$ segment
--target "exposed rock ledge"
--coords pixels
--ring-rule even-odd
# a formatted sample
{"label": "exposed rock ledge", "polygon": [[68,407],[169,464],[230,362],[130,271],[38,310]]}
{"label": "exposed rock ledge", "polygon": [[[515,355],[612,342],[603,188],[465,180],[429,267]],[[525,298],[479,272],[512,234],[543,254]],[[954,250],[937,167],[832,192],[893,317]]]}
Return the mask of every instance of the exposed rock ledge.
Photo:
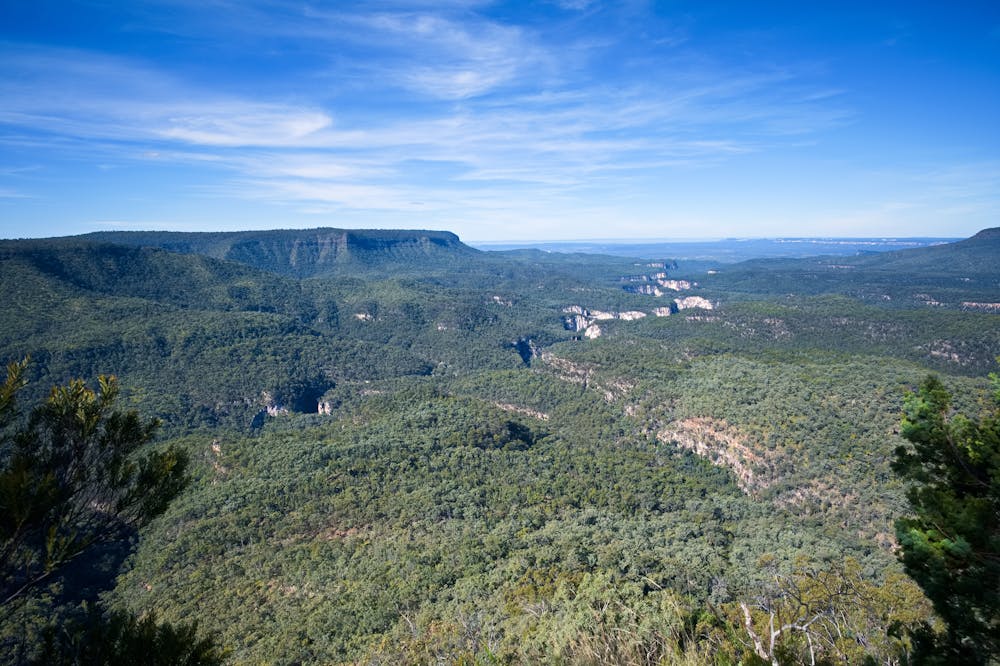
{"label": "exposed rock ledge", "polygon": [[982,310],[990,312],[1000,312],[1000,303],[984,302],[970,302],[966,301],[961,304],[963,308],[968,309]]}
{"label": "exposed rock ledge", "polygon": [[715,465],[728,468],[735,475],[737,483],[742,490],[749,495],[756,495],[759,491],[767,488],[773,481],[766,476],[770,466],[764,457],[748,445],[746,436],[723,420],[704,417],[686,418],[672,423],[657,434],[657,439],[665,443],[673,443],[711,461]]}
{"label": "exposed rock ledge", "polygon": [[[566,330],[583,333],[588,339],[593,339],[601,336],[603,332],[595,322],[612,320],[633,321],[645,318],[649,313],[638,311],[627,311],[615,312],[595,310],[590,310],[578,305],[572,305],[563,309],[563,325]],[[651,314],[658,317],[668,316],[681,310],[688,309],[697,309],[712,310],[716,306],[711,301],[699,296],[689,296],[675,299],[670,306],[653,308]]]}
{"label": "exposed rock ledge", "polygon": [[599,321],[616,320],[633,321],[646,317],[647,313],[639,311],[609,312],[597,310],[589,310],[577,305],[564,308],[563,312],[567,315],[563,319],[564,329],[576,332],[583,331],[585,337],[592,339],[599,337],[602,333],[601,328],[593,322]]}
{"label": "exposed rock ledge", "polygon": [[[698,284],[685,280],[679,280],[659,278],[642,284],[628,284],[622,288],[629,293],[633,293],[661,297],[665,292],[660,288],[677,292],[689,290]],[[626,278],[622,278],[629,282],[638,282],[637,280]]]}
{"label": "exposed rock ledge", "polygon": [[709,300],[699,296],[688,296],[686,297],[673,300],[679,311],[680,310],[698,308],[708,310],[714,309],[714,304]]}
{"label": "exposed rock ledge", "polygon": [[547,421],[551,418],[548,414],[537,410],[508,403],[496,402],[493,405],[504,411],[521,414],[543,421]]}
{"label": "exposed rock ledge", "polygon": [[646,312],[636,311],[608,312],[597,310],[589,310],[577,305],[564,308],[563,312],[569,314],[578,316],[593,321],[612,320],[619,319],[628,321],[640,319],[647,316]]}
{"label": "exposed rock ledge", "polygon": [[567,382],[581,385],[586,389],[594,390],[602,394],[606,402],[611,403],[623,398],[634,388],[635,384],[620,378],[613,379],[607,384],[599,383],[594,379],[596,367],[588,364],[576,363],[564,358],[559,357],[549,352],[543,351],[538,358],[560,379]]}

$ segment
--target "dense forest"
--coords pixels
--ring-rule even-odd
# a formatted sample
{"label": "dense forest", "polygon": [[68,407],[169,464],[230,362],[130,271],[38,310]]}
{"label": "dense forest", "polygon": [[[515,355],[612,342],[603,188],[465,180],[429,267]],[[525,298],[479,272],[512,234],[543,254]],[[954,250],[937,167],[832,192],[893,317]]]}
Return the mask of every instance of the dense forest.
{"label": "dense forest", "polygon": [[[712,267],[682,261],[526,250],[479,252],[448,233],[320,230],[193,234],[112,232],[60,239],[0,241],[0,358],[13,364],[0,397],[4,583],[31,582],[0,605],[0,651],[12,663],[72,663],[73,649],[144,635],[159,646],[189,645],[185,663],[747,664],[996,663],[999,658],[1000,387],[991,382],[1000,352],[1000,228],[960,242],[874,254],[758,260]],[[89,441],[124,447],[111,482],[159,501],[115,514],[112,499],[91,499],[52,523],[59,492],[21,502],[42,460],[72,471],[105,458],[59,459],[57,443]],[[116,516],[114,526],[84,544],[78,516]],[[66,419],[87,407],[91,425],[67,433]],[[48,530],[22,538],[43,517]]]}

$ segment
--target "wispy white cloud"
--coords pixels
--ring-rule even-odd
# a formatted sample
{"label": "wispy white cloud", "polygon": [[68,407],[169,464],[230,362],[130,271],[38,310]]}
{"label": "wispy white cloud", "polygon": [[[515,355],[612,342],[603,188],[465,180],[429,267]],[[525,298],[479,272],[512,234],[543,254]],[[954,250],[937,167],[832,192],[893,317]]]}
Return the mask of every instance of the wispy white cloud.
{"label": "wispy white cloud", "polygon": [[554,0],[554,4],[565,10],[580,11],[586,10],[595,4],[596,0]]}
{"label": "wispy white cloud", "polygon": [[240,170],[258,177],[279,177],[314,180],[342,181],[348,179],[370,179],[391,175],[392,171],[379,164],[368,161],[341,157],[335,157],[311,151],[305,152],[262,153],[237,160],[236,167]]}
{"label": "wispy white cloud", "polygon": [[287,179],[272,178],[264,181],[250,181],[246,182],[247,189],[240,191],[244,197],[251,198],[255,196],[266,199],[278,198],[293,201],[306,201],[314,203],[331,203],[350,208],[373,209],[410,210],[414,207],[404,188],[361,184],[353,184],[334,181]]}
{"label": "wispy white cloud", "polygon": [[125,60],[82,51],[55,49],[8,49],[0,52],[0,68],[17,74],[0,81],[0,123],[32,131],[80,139],[122,141],[154,141],[159,139],[195,145],[216,146],[285,146],[300,143],[311,134],[330,125],[332,120],[326,112],[301,106],[226,97],[192,87],[156,69]]}
{"label": "wispy white cloud", "polygon": [[12,166],[0,167],[0,176],[15,176],[27,174],[41,170],[42,166],[38,164],[31,164],[24,166]]}
{"label": "wispy white cloud", "polygon": [[309,138],[332,124],[332,119],[328,114],[318,111],[277,105],[246,103],[210,103],[192,108],[164,109],[165,115],[151,119],[156,123],[146,128],[164,138],[190,144],[206,146],[273,146],[277,147],[299,145],[309,142]]}
{"label": "wispy white cloud", "polygon": [[[284,203],[314,212],[353,210],[437,212],[442,222],[470,215],[496,220],[521,216],[536,219],[557,204],[562,212],[544,214],[553,222],[591,214],[596,207],[579,193],[592,188],[625,189],[633,175],[705,167],[821,132],[850,120],[837,88],[812,82],[792,68],[763,68],[669,55],[683,40],[661,42],[665,55],[644,73],[613,84],[609,76],[593,76],[586,60],[607,58],[614,41],[586,35],[554,41],[534,28],[505,24],[477,13],[479,2],[387,2],[333,11],[265,2],[218,2],[207,9],[232,21],[224,29],[308,41],[313,53],[327,53],[294,80],[219,90],[158,64],[86,51],[10,45],[0,47],[0,69],[11,74],[0,79],[0,122],[9,130],[0,145],[70,146],[100,163],[137,160],[214,169],[224,175],[204,185],[204,191],[220,196]],[[170,0],[171,4],[199,13],[203,3]],[[589,3],[570,2],[567,9],[587,10]],[[194,29],[174,21],[170,30]]]}
{"label": "wispy white cloud", "polygon": [[433,99],[458,100],[483,95],[520,81],[521,76],[535,77],[549,65],[546,61],[550,54],[537,35],[518,26],[487,18],[477,11],[494,3],[476,0],[381,2],[333,5],[277,3],[266,0],[224,1],[207,4],[188,0],[161,0],[162,4],[184,11],[189,20],[171,21],[155,26],[161,31],[181,34],[187,39],[199,39],[218,30],[248,34],[264,48],[285,49],[290,41],[313,54],[320,69],[327,67],[326,76],[338,83],[354,79],[364,87],[376,83],[405,90]]}
{"label": "wispy white cloud", "polygon": [[539,66],[545,59],[544,50],[528,37],[522,29],[484,20],[460,21],[442,16],[424,13],[380,13],[372,15],[352,16],[351,20],[364,26],[369,45],[374,38],[390,56],[371,68],[385,79],[424,95],[446,99],[462,99],[485,94],[505,84],[520,80],[531,66]]}

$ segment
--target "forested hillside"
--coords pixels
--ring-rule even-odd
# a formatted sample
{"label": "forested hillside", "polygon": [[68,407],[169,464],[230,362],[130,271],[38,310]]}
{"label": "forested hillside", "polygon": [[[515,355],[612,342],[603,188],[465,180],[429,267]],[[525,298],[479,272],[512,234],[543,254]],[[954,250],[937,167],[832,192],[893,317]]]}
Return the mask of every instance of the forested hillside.
{"label": "forested hillside", "polygon": [[198,620],[202,636],[214,636],[232,663],[811,663],[903,663],[918,637],[943,630],[928,600],[897,563],[894,521],[907,513],[906,482],[892,469],[905,393],[936,372],[962,413],[978,419],[994,408],[989,380],[1000,354],[1000,233],[994,228],[959,243],[855,257],[754,261],[705,272],[665,257],[655,260],[532,251],[484,252],[465,247],[452,233],[322,230],[214,234],[118,233],[0,243],[0,279],[6,288],[0,324],[0,356],[9,361],[28,357],[26,398],[41,399],[52,385],[114,373],[126,404],[163,422],[161,441],[187,452],[194,480],[169,508],[134,535],[132,555],[102,566],[99,582],[74,597],[72,577],[61,578],[5,620],[0,641],[20,641],[12,622],[42,627],[51,608],[87,600],[174,622]]}
{"label": "forested hillside", "polygon": [[996,261],[1000,248],[1000,229],[987,229],[966,240],[927,247],[851,257],[833,256],[804,259],[758,260],[723,268],[706,280],[706,284],[726,291],[759,295],[842,293],[863,301],[874,302],[882,306],[910,308],[917,306],[998,312],[996,289],[1000,276],[1000,264]]}

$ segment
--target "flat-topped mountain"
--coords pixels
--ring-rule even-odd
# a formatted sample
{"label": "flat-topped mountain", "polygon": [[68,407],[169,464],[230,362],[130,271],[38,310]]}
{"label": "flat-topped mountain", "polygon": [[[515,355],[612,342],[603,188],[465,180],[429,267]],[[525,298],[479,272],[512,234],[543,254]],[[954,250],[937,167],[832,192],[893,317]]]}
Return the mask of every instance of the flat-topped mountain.
{"label": "flat-topped mountain", "polygon": [[193,254],[234,261],[279,274],[302,278],[391,265],[398,270],[419,262],[424,265],[443,264],[465,259],[480,252],[462,243],[457,235],[450,232],[427,230],[352,230],[328,228],[317,229],[226,232],[178,232],[144,231],[97,232],[75,237],[85,240],[163,249],[178,253]]}

